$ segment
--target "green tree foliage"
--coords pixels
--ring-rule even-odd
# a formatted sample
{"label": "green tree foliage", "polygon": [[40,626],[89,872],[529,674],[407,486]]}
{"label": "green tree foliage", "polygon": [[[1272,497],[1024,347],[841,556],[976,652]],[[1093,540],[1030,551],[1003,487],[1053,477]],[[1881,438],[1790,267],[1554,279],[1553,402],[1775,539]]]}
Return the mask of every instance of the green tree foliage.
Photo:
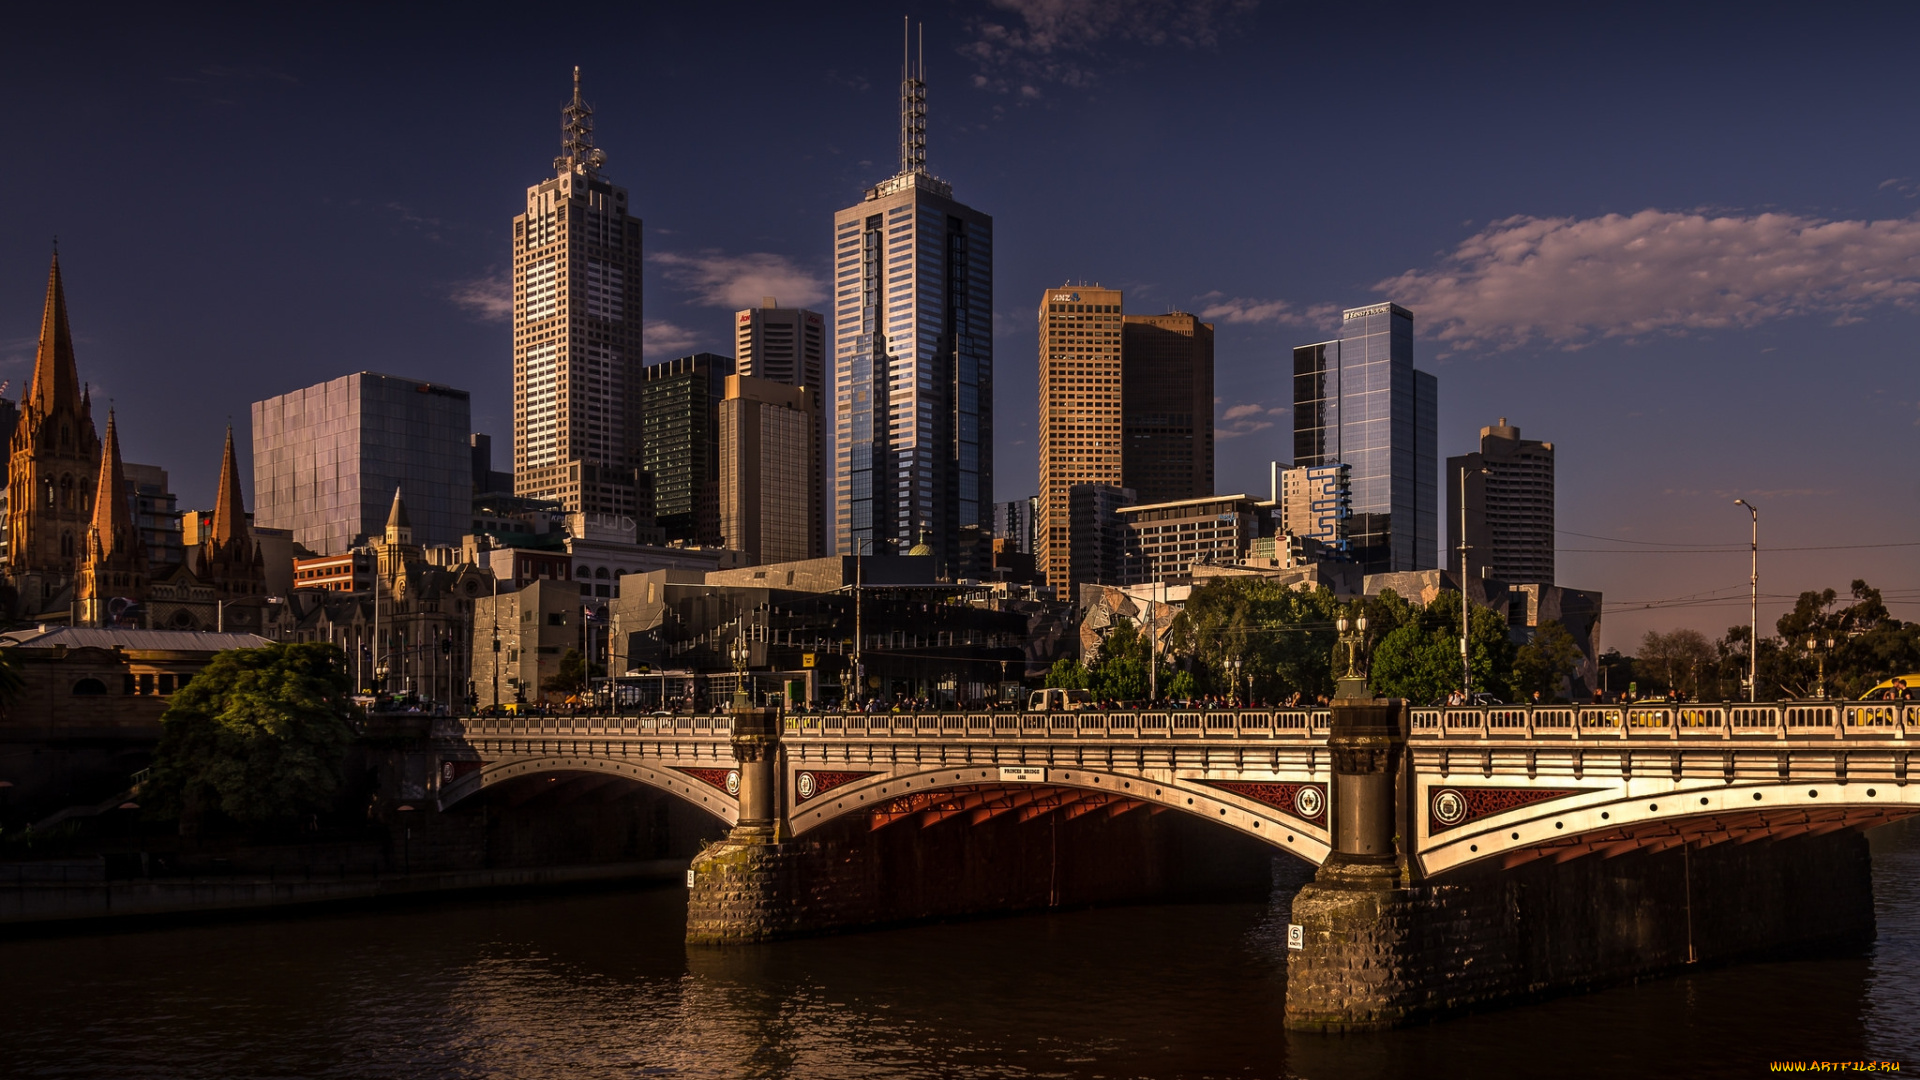
{"label": "green tree foliage", "polygon": [[1088,681],[1086,671],[1077,659],[1069,657],[1063,657],[1056,660],[1049,670],[1044,685],[1048,688],[1075,689],[1086,689]]}
{"label": "green tree foliage", "polygon": [[[1086,674],[1086,686],[1097,700],[1136,701],[1148,698],[1151,689],[1149,677],[1150,641],[1132,622],[1122,619],[1114,622],[1102,643],[1092,667]],[[1160,662],[1159,685],[1164,692],[1173,673],[1163,657]]]}
{"label": "green tree foliage", "polygon": [[1572,636],[1560,622],[1551,620],[1539,624],[1530,641],[1515,651],[1511,687],[1521,700],[1530,700],[1532,694],[1539,693],[1543,702],[1551,702],[1562,694],[1563,685],[1578,668],[1583,656]]}
{"label": "green tree foliage", "polygon": [[[1775,626],[1780,636],[1770,665],[1767,650],[1762,651],[1761,685],[1764,692],[1777,688],[1784,697],[1812,697],[1817,687],[1820,660],[1824,659],[1827,690],[1832,697],[1855,698],[1889,677],[1920,672],[1920,624],[1904,622],[1891,615],[1879,591],[1862,580],[1853,580],[1850,589],[1852,603],[1841,603],[1834,589],[1801,593],[1793,610],[1781,616]],[[1830,639],[1835,643],[1830,650],[1825,643]]]}
{"label": "green tree foliage", "polygon": [[161,738],[149,777],[142,785],[142,801],[151,809],[198,824],[214,813],[244,825],[262,825],[328,809],[341,784],[344,756],[350,740],[350,682],[341,650],[326,643],[278,643],[262,647],[224,651],[173,697],[161,719]]}
{"label": "green tree foliage", "polygon": [[1333,693],[1332,661],[1337,635],[1333,624],[1340,607],[1329,590],[1301,591],[1261,578],[1221,578],[1195,589],[1170,630],[1171,649],[1186,658],[1194,692],[1230,693],[1231,661],[1240,660],[1240,692],[1256,701],[1281,702],[1297,691],[1307,700]]}
{"label": "green tree foliage", "polygon": [[[1371,658],[1370,685],[1376,693],[1391,697],[1403,697],[1422,704],[1441,699],[1460,686],[1460,594],[1444,590],[1423,610],[1388,592],[1368,604],[1369,634],[1377,643]],[[1504,619],[1496,612],[1476,605],[1471,607],[1469,654],[1475,692],[1489,693],[1503,700],[1511,700],[1510,679],[1515,653]]]}
{"label": "green tree foliage", "polygon": [[582,654],[576,649],[569,647],[561,657],[556,674],[548,678],[542,685],[543,690],[562,693],[573,693],[587,684],[587,670]]}

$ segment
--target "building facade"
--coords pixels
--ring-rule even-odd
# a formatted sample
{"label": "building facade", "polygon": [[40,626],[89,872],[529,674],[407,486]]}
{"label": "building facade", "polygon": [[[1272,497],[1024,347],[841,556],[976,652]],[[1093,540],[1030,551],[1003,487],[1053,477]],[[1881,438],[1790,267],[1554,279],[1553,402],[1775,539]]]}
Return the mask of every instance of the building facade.
{"label": "building facade", "polygon": [[963,527],[988,531],[993,487],[992,218],[954,199],[951,185],[929,174],[926,164],[926,91],[920,68],[903,64],[900,172],[866,191],[860,201],[834,215],[835,527],[837,551],[849,554],[903,550],[925,534],[942,569],[965,577],[963,552],[976,549],[963,538]]}
{"label": "building facade", "polygon": [[581,98],[580,73],[575,67],[573,99],[562,109],[562,154],[553,161],[555,176],[527,189],[525,211],[513,219],[514,432],[513,481],[516,495],[561,501],[569,512],[633,515],[633,476],[639,436],[638,394],[642,367],[642,222],[628,211],[628,193],[599,174],[606,154],[593,143],[592,110]]}
{"label": "building facade", "polygon": [[1122,467],[1125,486],[1133,489],[1141,502],[1162,502],[1201,497],[1214,492],[1214,327],[1185,312],[1160,315],[1126,315],[1122,327]]}
{"label": "building facade", "polygon": [[437,384],[362,371],[252,404],[255,522],[265,528],[290,529],[296,542],[318,555],[341,554],[382,532],[395,488],[407,490],[416,534],[424,545],[456,545],[467,530],[473,496],[469,392]]}
{"label": "building facade", "polygon": [[1241,493],[1126,507],[1117,511],[1125,526],[1125,544],[1130,556],[1126,561],[1125,585],[1170,580],[1191,575],[1195,566],[1228,566],[1241,563],[1253,552],[1255,540],[1272,534],[1272,504]]}
{"label": "building facade", "polygon": [[1350,550],[1347,531],[1352,512],[1350,467],[1342,461],[1329,464],[1275,470],[1276,481],[1274,499],[1277,506],[1279,531],[1317,542],[1336,558],[1345,558]]}
{"label": "building facade", "polygon": [[1347,531],[1352,554],[1366,573],[1424,570],[1437,567],[1437,380],[1413,367],[1413,315],[1392,302],[1344,311],[1341,337],[1293,350],[1294,465],[1348,464],[1352,514]]}
{"label": "building facade", "polygon": [[993,504],[993,535],[996,540],[1010,541],[1011,550],[1031,555],[1034,550],[1034,519],[1038,501],[1036,496],[1028,498]]}
{"label": "building facade", "polygon": [[817,396],[808,389],[736,374],[725,379],[725,395],[719,407],[719,513],[723,546],[741,552],[750,563],[777,563],[821,557],[816,431]]}
{"label": "building facade", "polygon": [[1496,425],[1481,428],[1480,451],[1447,459],[1447,495],[1448,565],[1456,574],[1460,572],[1461,515],[1460,510],[1461,482],[1464,473],[1466,500],[1466,538],[1470,571],[1477,575],[1486,566],[1493,577],[1508,583],[1555,584],[1555,531],[1554,444],[1521,438],[1520,429],[1502,417]]}
{"label": "building facade", "polygon": [[1068,573],[1064,589],[1055,593],[1059,600],[1077,600],[1082,585],[1120,584],[1125,580],[1129,545],[1124,510],[1136,502],[1136,494],[1130,489],[1102,483],[1079,483],[1069,488],[1068,509]]}
{"label": "building facade", "polygon": [[645,367],[641,395],[642,433],[640,467],[651,479],[655,523],[667,540],[710,546],[720,544],[718,501],[719,446],[717,432],[720,403],[725,393],[725,381],[735,370],[733,359],[709,353],[700,353]]}
{"label": "building facade", "polygon": [[[1091,485],[1118,489],[1124,485],[1122,361],[1123,297],[1121,290],[1069,285],[1045,291],[1039,307],[1039,502],[1033,517],[1035,568],[1059,599],[1072,600],[1077,583],[1102,581],[1100,568],[1075,569],[1071,503],[1075,489]],[[1082,550],[1095,551],[1096,539],[1084,541]]]}
{"label": "building facade", "polygon": [[818,503],[811,515],[819,524],[808,558],[829,554],[834,546],[830,482],[827,467],[828,453],[826,409],[831,390],[827,373],[827,320],[823,314],[805,309],[779,307],[775,297],[765,297],[761,307],[736,312],[736,370],[738,374],[807,390],[814,409],[812,484]]}

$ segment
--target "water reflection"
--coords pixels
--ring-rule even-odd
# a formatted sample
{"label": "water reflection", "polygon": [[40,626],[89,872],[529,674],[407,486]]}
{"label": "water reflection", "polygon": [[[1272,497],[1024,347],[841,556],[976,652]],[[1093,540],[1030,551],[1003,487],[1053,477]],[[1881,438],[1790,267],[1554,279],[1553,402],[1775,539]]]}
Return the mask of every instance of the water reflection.
{"label": "water reflection", "polygon": [[1501,1075],[1754,1075],[1772,1058],[1920,1057],[1920,830],[1901,826],[1875,837],[1880,939],[1871,956],[1721,968],[1371,1037],[1290,1039],[1283,1034],[1285,889],[1269,904],[1182,905],[1074,912],[936,926],[741,949],[683,947],[685,894],[675,889],[461,903],[202,927],[0,942],[0,1060],[9,1076],[515,1077],[620,1075],[710,1077],[1367,1077]]}

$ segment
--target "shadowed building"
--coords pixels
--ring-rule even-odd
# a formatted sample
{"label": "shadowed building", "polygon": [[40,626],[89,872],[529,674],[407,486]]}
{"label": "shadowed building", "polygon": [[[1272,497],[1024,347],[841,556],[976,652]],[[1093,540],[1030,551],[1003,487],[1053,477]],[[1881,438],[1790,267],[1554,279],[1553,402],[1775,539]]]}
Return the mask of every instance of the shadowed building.
{"label": "shadowed building", "polygon": [[751,563],[786,562],[818,557],[820,530],[815,437],[818,408],[812,391],[736,374],[725,379],[725,396],[719,407],[719,497],[720,529],[725,547],[742,552]]}
{"label": "shadowed building", "polygon": [[1482,428],[1479,452],[1448,458],[1446,475],[1449,566],[1457,575],[1460,568],[1460,479],[1465,469],[1467,502],[1466,527],[1471,571],[1476,574],[1485,566],[1492,577],[1508,583],[1555,583],[1555,535],[1554,444],[1521,438],[1518,426],[1509,426],[1503,416],[1497,425]]}
{"label": "shadowed building", "polygon": [[1124,485],[1134,490],[1142,504],[1204,497],[1214,492],[1213,360],[1213,326],[1186,312],[1161,315],[1128,315],[1124,318],[1122,348],[1122,421]]}
{"label": "shadowed building", "polygon": [[738,374],[806,390],[813,413],[811,481],[817,504],[810,514],[817,524],[806,557],[826,556],[832,544],[831,513],[826,475],[825,403],[829,396],[826,368],[826,320],[820,313],[804,309],[778,307],[775,297],[765,297],[761,307],[736,312],[736,370]]}
{"label": "shadowed building", "polygon": [[735,370],[733,359],[709,353],[699,353],[646,367],[641,395],[642,432],[640,468],[651,476],[655,521],[667,540],[713,547],[720,543],[718,496],[719,447],[717,433],[720,402],[725,393],[725,381]]}

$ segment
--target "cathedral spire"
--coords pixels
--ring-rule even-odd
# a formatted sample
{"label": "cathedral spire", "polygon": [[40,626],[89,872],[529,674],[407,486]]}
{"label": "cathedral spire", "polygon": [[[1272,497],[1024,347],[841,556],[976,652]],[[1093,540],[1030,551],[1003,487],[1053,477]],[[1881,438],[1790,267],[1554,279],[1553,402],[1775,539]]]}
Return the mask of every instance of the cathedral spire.
{"label": "cathedral spire", "polygon": [[[97,560],[107,560],[124,552],[139,552],[139,540],[127,501],[123,467],[114,416],[110,411],[101,457],[100,473],[96,490],[89,556]],[[144,565],[144,554],[140,554],[140,562]]]}
{"label": "cathedral spire", "polygon": [[926,126],[927,110],[924,59],[924,23],[921,28],[918,64],[913,57],[910,19],[903,18],[903,57],[901,97],[901,175],[926,174]]}
{"label": "cathedral spire", "polygon": [[25,405],[43,415],[77,408],[80,402],[80,391],[57,251],[52,259],[33,378],[26,395]]}
{"label": "cathedral spire", "polygon": [[402,489],[397,485],[385,531],[385,537],[388,544],[409,545],[413,542],[409,515],[402,496]]}
{"label": "cathedral spire", "polygon": [[223,461],[218,483],[218,491],[210,529],[210,538],[213,544],[224,546],[245,530],[245,513],[234,448],[232,427],[228,426]]}

